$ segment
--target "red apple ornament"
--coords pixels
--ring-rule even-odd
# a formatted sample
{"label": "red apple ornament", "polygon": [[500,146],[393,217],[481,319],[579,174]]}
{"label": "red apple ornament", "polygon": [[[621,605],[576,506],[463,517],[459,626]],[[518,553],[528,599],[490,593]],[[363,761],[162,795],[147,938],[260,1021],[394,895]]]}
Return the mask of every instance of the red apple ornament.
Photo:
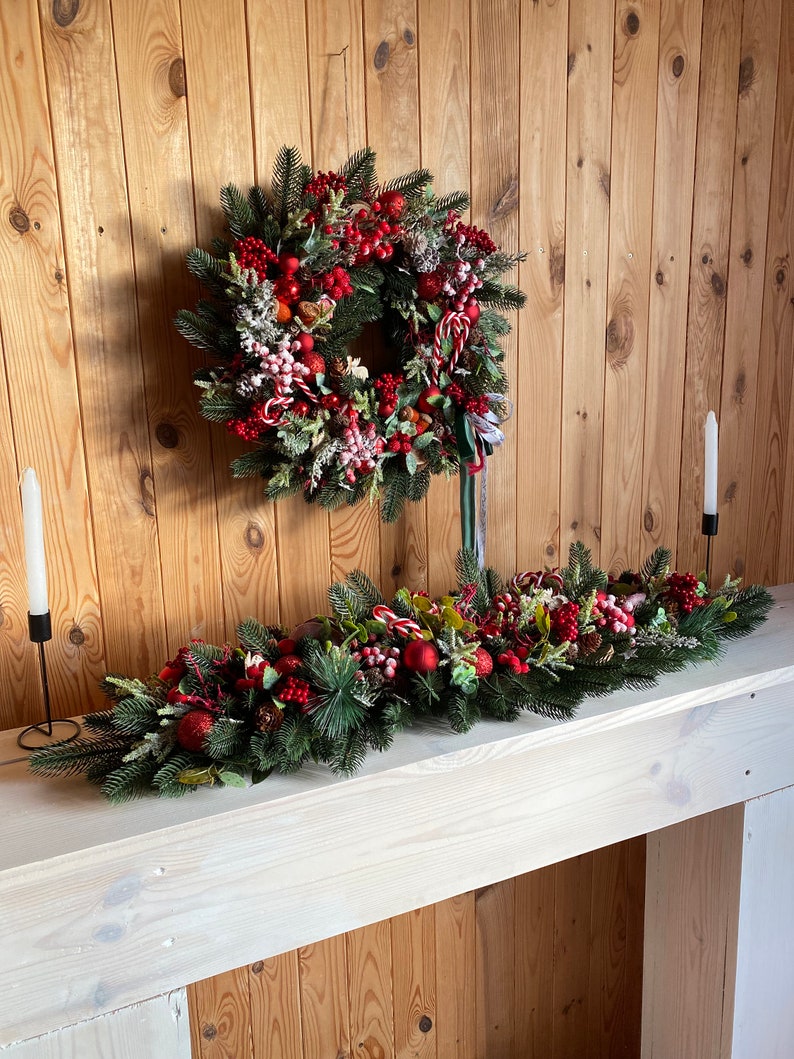
{"label": "red apple ornament", "polygon": [[402,664],[410,671],[422,675],[435,671],[438,665],[439,659],[438,651],[433,643],[420,639],[408,642],[402,652]]}

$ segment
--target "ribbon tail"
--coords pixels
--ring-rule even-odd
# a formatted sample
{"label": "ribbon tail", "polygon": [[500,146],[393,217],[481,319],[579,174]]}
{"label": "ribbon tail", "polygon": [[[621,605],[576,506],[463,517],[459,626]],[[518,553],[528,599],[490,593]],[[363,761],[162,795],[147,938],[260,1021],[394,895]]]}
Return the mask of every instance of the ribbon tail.
{"label": "ribbon tail", "polygon": [[459,481],[460,485],[460,511],[462,548],[476,553],[476,519],[475,496],[475,478],[468,474],[465,463],[461,462]]}
{"label": "ribbon tail", "polygon": [[482,468],[480,482],[480,491],[479,514],[477,529],[477,538],[476,551],[479,568],[484,570],[486,549],[487,521],[487,459],[484,458]]}

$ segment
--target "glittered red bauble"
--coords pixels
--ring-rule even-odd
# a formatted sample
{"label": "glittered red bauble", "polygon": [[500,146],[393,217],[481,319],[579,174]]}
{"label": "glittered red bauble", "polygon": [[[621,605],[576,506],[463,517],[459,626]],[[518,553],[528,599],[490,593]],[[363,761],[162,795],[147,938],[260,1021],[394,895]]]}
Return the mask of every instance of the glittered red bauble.
{"label": "glittered red bauble", "polygon": [[282,276],[273,283],[273,290],[277,299],[291,304],[299,301],[301,294],[301,286],[299,282],[288,276]]}
{"label": "glittered red bauble", "polygon": [[436,670],[439,660],[438,651],[434,644],[421,639],[411,641],[405,645],[402,655],[402,664],[410,671],[422,675]]}
{"label": "glittered red bauble", "polygon": [[291,276],[295,274],[300,267],[300,261],[296,256],[285,252],[280,255],[278,259],[279,266],[283,274],[287,276]]}
{"label": "glittered red bauble", "polygon": [[431,385],[424,390],[420,395],[417,402],[417,406],[422,413],[432,414],[435,410],[432,404],[429,403],[428,398],[438,396],[442,393],[437,385]]}
{"label": "glittered red bauble", "polygon": [[486,649],[482,646],[478,646],[474,653],[474,661],[475,675],[479,678],[485,677],[491,674],[493,670],[493,659]]}
{"label": "glittered red bauble", "polygon": [[404,195],[398,191],[394,190],[390,190],[384,192],[379,195],[378,199],[383,213],[393,219],[399,218],[405,206],[406,201]]}
{"label": "glittered red bauble", "polygon": [[293,654],[289,654],[281,657],[274,663],[273,667],[282,677],[291,675],[299,669],[302,663],[299,656]]}
{"label": "glittered red bauble", "polygon": [[326,364],[325,360],[320,354],[310,350],[301,357],[302,362],[309,370],[313,374],[325,374],[326,370]]}
{"label": "glittered red bauble", "polygon": [[431,300],[437,297],[441,292],[443,285],[442,279],[434,272],[432,273],[421,273],[418,278],[417,283],[417,293],[420,298],[427,300]]}
{"label": "glittered red bauble", "polygon": [[471,298],[467,301],[463,311],[472,326],[475,326],[479,320],[481,312],[480,306],[476,299]]}
{"label": "glittered red bauble", "polygon": [[301,331],[297,336],[295,340],[299,347],[301,353],[305,354],[312,351],[314,347],[314,340],[313,336],[306,332]]}
{"label": "glittered red bauble", "polygon": [[177,741],[183,749],[197,753],[202,751],[204,742],[215,722],[214,716],[207,711],[198,709],[190,711],[183,716],[179,722],[177,729]]}

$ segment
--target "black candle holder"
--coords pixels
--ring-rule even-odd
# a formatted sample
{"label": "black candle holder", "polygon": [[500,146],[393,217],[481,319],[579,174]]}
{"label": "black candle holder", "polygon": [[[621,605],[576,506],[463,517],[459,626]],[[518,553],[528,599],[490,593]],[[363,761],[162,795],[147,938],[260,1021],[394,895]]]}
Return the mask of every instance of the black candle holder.
{"label": "black candle holder", "polygon": [[[51,714],[44,643],[52,638],[51,618],[49,611],[44,614],[28,615],[29,634],[31,641],[38,645],[40,671],[45,711],[45,720],[24,728],[17,737],[17,743],[20,748],[33,751],[51,740],[68,742],[78,737],[82,728],[72,719],[61,719],[53,720]],[[36,732],[42,739],[32,742],[26,741],[26,737]],[[56,725],[62,730],[72,734],[56,734]]]}
{"label": "black candle holder", "polygon": [[711,539],[717,535],[719,518],[718,513],[710,514],[703,513],[702,517],[701,532],[707,539],[706,562],[706,574],[707,584],[711,579]]}

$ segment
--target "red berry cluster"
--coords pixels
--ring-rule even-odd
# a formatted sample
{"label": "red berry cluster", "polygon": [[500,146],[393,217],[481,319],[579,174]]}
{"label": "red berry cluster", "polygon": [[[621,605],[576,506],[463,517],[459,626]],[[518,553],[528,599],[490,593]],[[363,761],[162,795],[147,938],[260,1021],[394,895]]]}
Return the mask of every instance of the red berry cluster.
{"label": "red berry cluster", "polygon": [[463,406],[466,400],[466,396],[462,387],[456,381],[448,385],[444,390],[444,394],[452,399],[455,404],[459,406]]}
{"label": "red berry cluster", "polygon": [[328,191],[340,192],[339,191],[347,192],[347,185],[344,176],[332,171],[327,172],[318,171],[306,185],[304,189],[304,195],[313,195],[320,202],[328,202]]}
{"label": "red berry cluster", "polygon": [[549,613],[552,634],[561,642],[565,641],[574,642],[578,639],[579,632],[578,625],[578,616],[580,608],[577,603],[569,601]]}
{"label": "red berry cluster", "polygon": [[276,685],[273,693],[275,698],[283,702],[294,702],[304,708],[308,703],[310,692],[310,687],[309,683],[299,678],[292,676],[287,676]]}
{"label": "red berry cluster", "polygon": [[488,413],[490,405],[487,396],[482,395],[475,397],[469,397],[466,401],[466,411],[474,415],[483,417]]}
{"label": "red berry cluster", "polygon": [[257,403],[252,406],[251,412],[245,419],[232,419],[226,422],[227,430],[231,433],[245,441],[254,442],[259,438],[264,426],[260,413],[263,409],[262,403]]}
{"label": "red berry cluster", "polygon": [[667,598],[677,603],[679,610],[685,614],[691,613],[694,608],[703,605],[704,600],[697,595],[698,579],[694,574],[673,572],[668,576],[666,594]]}
{"label": "red berry cluster", "polygon": [[505,666],[511,670],[514,674],[525,674],[529,672],[529,664],[526,660],[529,654],[529,650],[524,646],[520,646],[514,651],[510,649],[497,655],[497,662],[501,665]]}
{"label": "red berry cluster", "polygon": [[487,232],[476,227],[459,222],[456,227],[456,234],[463,236],[465,242],[481,251],[484,254],[493,254],[498,248]]}
{"label": "red berry cluster", "polygon": [[410,452],[412,447],[412,438],[398,430],[389,440],[386,447],[389,451],[395,453],[402,453],[406,454]]}
{"label": "red berry cluster", "polygon": [[[373,259],[384,263],[390,260],[394,251],[391,238],[401,233],[402,229],[399,224],[393,224],[385,219],[378,219],[363,208],[356,213],[353,223],[347,223],[342,232],[347,247],[355,253],[354,264],[359,265],[364,264]],[[366,225],[366,231],[361,227]]]}
{"label": "red berry cluster", "polygon": [[317,276],[314,280],[314,285],[326,292],[336,301],[353,294],[353,289],[348,272],[340,266],[335,266],[331,271]]}
{"label": "red berry cluster", "polygon": [[278,263],[278,256],[260,239],[252,236],[248,236],[242,240],[237,241],[234,248],[237,261],[241,268],[254,270],[260,282],[266,278],[268,265],[274,265]]}
{"label": "red berry cluster", "polygon": [[398,387],[404,382],[404,378],[401,374],[393,375],[389,373],[384,373],[374,380],[374,386],[379,391],[379,395],[382,400],[396,400]]}

